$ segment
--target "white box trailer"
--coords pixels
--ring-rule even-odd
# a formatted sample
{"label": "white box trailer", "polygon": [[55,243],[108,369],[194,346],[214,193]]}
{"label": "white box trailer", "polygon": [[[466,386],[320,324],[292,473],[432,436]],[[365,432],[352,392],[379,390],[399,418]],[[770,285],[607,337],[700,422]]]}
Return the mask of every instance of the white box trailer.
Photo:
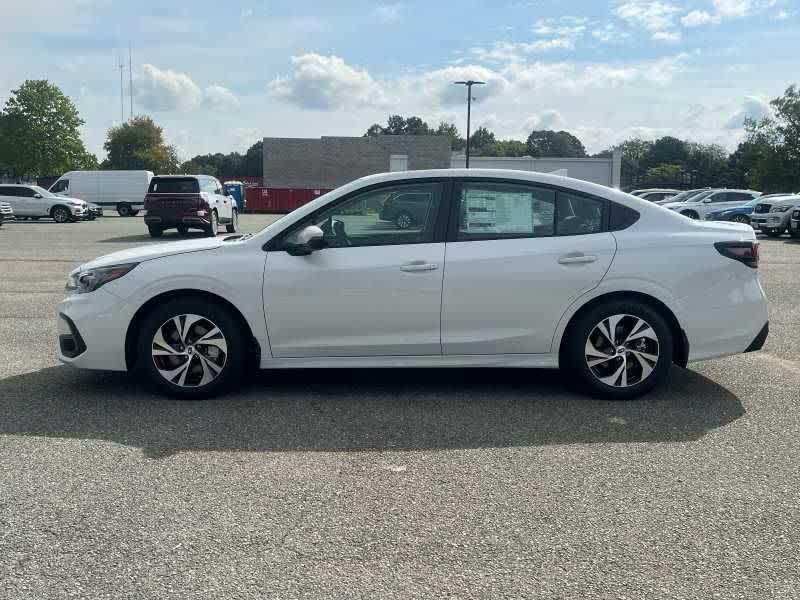
{"label": "white box trailer", "polygon": [[97,171],[71,171],[64,174],[50,187],[49,191],[57,195],[72,197],[84,200],[98,205],[103,209],[115,209],[120,216],[135,216],[143,207],[143,202],[151,180],[154,174],[149,171],[135,170],[99,170]]}

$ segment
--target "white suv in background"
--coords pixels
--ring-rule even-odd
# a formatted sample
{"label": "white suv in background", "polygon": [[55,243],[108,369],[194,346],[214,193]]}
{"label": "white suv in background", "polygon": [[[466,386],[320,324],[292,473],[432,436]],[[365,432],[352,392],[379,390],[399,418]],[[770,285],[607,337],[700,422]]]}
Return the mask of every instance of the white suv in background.
{"label": "white suv in background", "polygon": [[706,213],[718,211],[724,209],[737,207],[748,202],[761,195],[759,191],[735,189],[719,189],[701,193],[687,201],[666,203],[662,205],[692,219],[705,219]]}
{"label": "white suv in background", "polygon": [[0,199],[10,204],[16,217],[34,219],[52,217],[56,222],[63,223],[84,218],[89,210],[86,202],[80,199],[57,196],[42,188],[34,185],[0,184]]}

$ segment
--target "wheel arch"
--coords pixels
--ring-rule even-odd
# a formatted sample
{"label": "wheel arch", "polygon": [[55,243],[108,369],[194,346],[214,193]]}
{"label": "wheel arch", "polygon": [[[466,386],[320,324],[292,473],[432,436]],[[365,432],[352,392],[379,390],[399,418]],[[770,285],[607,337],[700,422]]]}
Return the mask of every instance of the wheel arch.
{"label": "wheel arch", "polygon": [[573,313],[564,329],[559,342],[559,362],[563,365],[563,355],[566,343],[573,325],[582,314],[600,304],[614,300],[636,300],[645,304],[658,311],[666,319],[673,337],[673,363],[683,367],[687,366],[689,353],[689,344],[688,339],[675,314],[663,301],[647,293],[635,291],[615,291],[602,294],[590,299]]}
{"label": "wheel arch", "polygon": [[251,364],[257,367],[260,363],[261,347],[251,328],[249,323],[240,310],[228,300],[214,293],[197,289],[185,288],[163,292],[152,297],[139,307],[127,327],[125,338],[125,360],[128,371],[133,369],[136,359],[136,348],[138,343],[141,323],[149,311],[159,303],[178,298],[201,298],[225,308],[234,316],[245,331],[248,339],[248,346],[252,351]]}
{"label": "wheel arch", "polygon": [[71,217],[72,214],[69,208],[65,205],[60,203],[56,203],[50,207],[49,212],[48,214],[52,217],[54,213],[54,212],[57,208],[61,208],[67,211]]}

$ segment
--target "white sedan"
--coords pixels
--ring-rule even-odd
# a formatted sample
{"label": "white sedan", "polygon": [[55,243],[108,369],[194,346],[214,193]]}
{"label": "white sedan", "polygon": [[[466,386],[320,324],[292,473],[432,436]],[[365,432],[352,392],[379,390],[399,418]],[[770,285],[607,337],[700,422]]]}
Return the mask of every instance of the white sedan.
{"label": "white sedan", "polygon": [[[672,365],[761,349],[768,332],[767,304],[758,276],[758,245],[752,228],[742,224],[693,221],[649,202],[609,188],[569,178],[529,172],[455,169],[390,173],[364,177],[316,199],[256,233],[160,244],[114,253],[82,265],[70,274],[67,287],[71,294],[59,305],[59,358],[74,367],[133,372],[172,397],[197,398],[219,394],[240,381],[246,368],[413,367],[528,367],[565,369],[571,380],[593,395],[617,399],[636,398],[664,381]],[[404,229],[379,217],[387,201],[406,194],[412,224]]]}

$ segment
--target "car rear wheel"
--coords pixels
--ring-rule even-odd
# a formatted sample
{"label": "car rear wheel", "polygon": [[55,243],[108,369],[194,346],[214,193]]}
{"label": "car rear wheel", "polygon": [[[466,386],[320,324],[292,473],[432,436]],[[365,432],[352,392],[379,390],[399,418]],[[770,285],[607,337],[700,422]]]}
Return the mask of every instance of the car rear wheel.
{"label": "car rear wheel", "polygon": [[119,203],[116,208],[118,213],[121,217],[128,217],[133,215],[133,211],[131,206],[126,203]]}
{"label": "car rear wheel", "polygon": [[62,206],[55,206],[51,212],[51,216],[55,222],[60,223],[65,223],[71,221],[71,215],[68,209]]}
{"label": "car rear wheel", "polygon": [[210,225],[206,229],[206,234],[210,237],[216,237],[218,233],[218,217],[216,211],[212,211],[210,218]]}
{"label": "car rear wheel", "polygon": [[603,303],[592,308],[579,315],[569,327],[562,356],[566,370],[573,381],[594,396],[617,400],[633,399],[647,393],[665,380],[672,365],[673,347],[672,332],[660,313],[648,305],[637,301],[616,300]]}
{"label": "car rear wheel", "polygon": [[156,238],[160,238],[163,234],[163,228],[162,228],[158,226],[148,226],[148,230],[151,237]]}
{"label": "car rear wheel", "polygon": [[229,233],[234,233],[238,232],[239,227],[238,218],[238,212],[234,209],[232,211],[231,222],[226,225],[226,231]]}
{"label": "car rear wheel", "polygon": [[398,228],[402,229],[406,229],[410,228],[413,224],[413,218],[407,211],[403,211],[396,217],[395,222]]}
{"label": "car rear wheel", "polygon": [[745,215],[735,215],[732,220],[735,222],[746,224],[750,224],[750,222],[749,218]]}
{"label": "car rear wheel", "polygon": [[228,389],[242,378],[246,363],[245,333],[236,318],[225,308],[202,298],[178,298],[157,306],[145,317],[139,335],[136,367],[145,380],[164,393],[180,399],[199,399],[216,395]]}

